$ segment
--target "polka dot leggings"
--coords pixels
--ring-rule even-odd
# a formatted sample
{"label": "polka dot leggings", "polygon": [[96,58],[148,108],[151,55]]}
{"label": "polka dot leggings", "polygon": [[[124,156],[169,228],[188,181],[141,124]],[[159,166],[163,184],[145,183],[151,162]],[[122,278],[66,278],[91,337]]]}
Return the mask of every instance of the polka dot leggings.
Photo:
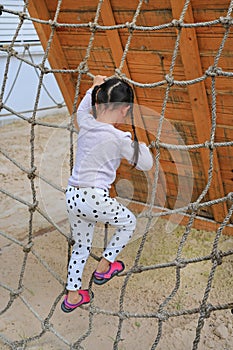
{"label": "polka dot leggings", "polygon": [[91,250],[92,241],[95,224],[98,222],[109,224],[116,227],[116,231],[115,232],[103,253],[103,257],[110,262],[114,262],[117,256],[126,245],[132,236],[136,225],[136,219],[132,212],[122,205],[114,198],[109,197],[109,194],[107,190],[92,187],[82,188],[68,186],[66,193],[67,210],[71,228],[72,236],[75,242],[69,264],[68,269],[67,286],[67,290],[76,290],[81,289],[83,269],[88,258]]}

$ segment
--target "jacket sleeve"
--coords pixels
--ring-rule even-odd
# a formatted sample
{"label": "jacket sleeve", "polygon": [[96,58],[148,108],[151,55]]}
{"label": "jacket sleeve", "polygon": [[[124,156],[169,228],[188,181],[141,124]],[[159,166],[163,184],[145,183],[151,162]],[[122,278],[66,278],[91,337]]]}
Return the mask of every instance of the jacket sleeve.
{"label": "jacket sleeve", "polygon": [[139,146],[139,155],[138,162],[136,166],[137,169],[140,170],[149,171],[153,166],[153,158],[152,154],[149,149],[146,145],[145,143],[140,143]]}
{"label": "jacket sleeve", "polygon": [[81,101],[78,107],[77,112],[77,121],[79,126],[80,126],[80,122],[81,124],[83,119],[84,121],[85,116],[89,114],[90,114],[91,108],[91,98],[92,90],[91,88],[87,90],[85,95]]}
{"label": "jacket sleeve", "polygon": [[[138,161],[136,167],[136,169],[144,171],[148,171],[152,168],[153,164],[153,157],[149,149],[146,145],[145,143],[139,143],[139,154]],[[131,134],[129,133],[124,133],[126,134],[122,140],[121,154],[122,158],[123,158],[127,159],[130,164],[133,164],[134,148],[133,139],[132,141]]]}

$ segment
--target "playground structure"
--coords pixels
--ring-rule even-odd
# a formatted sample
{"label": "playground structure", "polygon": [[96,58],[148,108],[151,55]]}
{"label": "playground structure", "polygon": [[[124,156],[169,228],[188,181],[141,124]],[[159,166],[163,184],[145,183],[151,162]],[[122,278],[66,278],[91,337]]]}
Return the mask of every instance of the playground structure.
{"label": "playground structure", "polygon": [[[34,23],[45,50],[49,48],[48,56],[50,64],[55,71],[56,77],[70,113],[74,113],[79,99],[90,85],[90,77],[97,74],[125,76],[134,86],[136,97],[136,104],[147,107],[145,114],[139,110],[137,117],[140,138],[148,144],[152,143],[160,153],[160,164],[165,175],[167,185],[165,207],[170,209],[174,208],[179,188],[177,162],[172,159],[169,149],[160,145],[156,133],[155,117],[161,116],[170,122],[170,130],[163,131],[163,126],[158,133],[165,143],[177,143],[177,132],[190,150],[191,164],[185,164],[185,159],[179,159],[183,181],[190,185],[184,178],[194,177],[192,196],[190,202],[195,202],[202,192],[208,182],[210,167],[214,169],[211,175],[211,183],[202,200],[206,202],[225,197],[232,189],[232,149],[223,145],[232,141],[232,52],[231,48],[232,30],[231,4],[228,0],[220,3],[213,1],[208,5],[200,1],[182,1],[170,0],[155,4],[150,1],[129,1],[125,3],[107,0],[102,2],[88,1],[78,4],[72,1],[62,2],[58,11],[56,1],[29,2],[29,11],[32,17],[43,21]],[[225,216],[230,204],[225,201],[220,203],[199,209],[199,216],[195,219],[194,226],[201,229],[214,230]],[[147,194],[140,184],[142,180],[134,177],[134,200],[140,202],[146,202]],[[124,177],[125,170],[122,166],[118,175]],[[226,232],[232,232],[232,228],[226,228]],[[192,150],[190,145],[197,145]],[[190,176],[190,166],[193,172]],[[187,223],[185,217],[182,222]],[[49,41],[52,35],[51,46]]]}
{"label": "playground structure", "polygon": [[[157,319],[158,330],[151,348],[155,350],[161,340],[164,323],[173,317],[198,314],[196,333],[193,342],[193,350],[198,348],[205,319],[214,311],[232,309],[232,301],[211,305],[208,299],[216,270],[224,262],[224,258],[231,257],[233,252],[230,246],[225,252],[217,248],[222,235],[232,235],[232,169],[233,147],[232,108],[232,15],[233,1],[212,1],[207,5],[200,1],[165,1],[161,4],[150,1],[129,1],[123,4],[118,1],[86,1],[82,3],[70,1],[31,1],[24,3],[30,15],[23,12],[14,12],[19,19],[19,25],[9,48],[2,48],[9,54],[0,94],[3,102],[8,66],[12,56],[18,57],[13,45],[24,20],[33,20],[45,52],[42,63],[34,65],[40,73],[33,114],[27,119],[2,102],[0,106],[30,124],[30,143],[31,147],[30,170],[20,166],[2,147],[1,154],[28,175],[32,194],[32,203],[16,197],[5,188],[1,189],[2,194],[23,203],[29,210],[28,240],[22,244],[11,234],[1,232],[2,237],[22,248],[25,258],[20,274],[18,287],[12,288],[6,284],[0,286],[10,294],[9,302],[3,310],[3,315],[19,298],[42,324],[42,330],[38,335],[15,341],[11,341],[4,336],[0,338],[13,349],[25,348],[49,331],[56,335],[63,343],[73,349],[82,349],[83,342],[93,332],[93,318],[98,314],[116,316],[119,321],[113,348],[118,349],[125,319],[136,317]],[[126,180],[133,186],[133,194],[129,207],[147,220],[133,266],[127,271],[121,289],[118,312],[106,311],[91,304],[88,315],[89,324],[86,331],[72,344],[53,328],[50,320],[64,291],[60,292],[53,304],[47,317],[42,320],[27,301],[23,293],[23,286],[27,257],[33,255],[64,288],[64,282],[46,265],[33,248],[33,216],[37,211],[62,235],[66,237],[70,246],[70,237],[43,212],[37,198],[35,179],[39,178],[56,188],[47,174],[39,174],[35,160],[35,129],[37,125],[48,127],[53,126],[37,120],[37,109],[43,78],[48,74],[55,74],[58,83],[70,114],[70,123],[65,127],[70,137],[70,169],[73,163],[73,142],[76,132],[74,121],[77,106],[95,74],[116,75],[130,82],[134,88],[136,97],[135,115],[139,139],[149,144],[155,158],[154,172],[146,177],[132,170],[123,162],[118,172],[118,180]],[[174,267],[176,275],[174,288],[164,299],[155,311],[148,314],[125,312],[125,292],[131,277],[149,270],[153,271],[167,267]],[[148,237],[148,231],[155,217],[165,217],[171,225],[170,230],[177,224],[186,225],[174,261],[141,267],[139,261]],[[197,307],[178,311],[168,311],[167,306],[179,290],[181,270],[190,264],[208,260],[211,264],[203,298]],[[182,252],[193,227],[214,232],[212,251],[208,255],[183,259]],[[46,59],[50,62],[51,70],[46,67]],[[112,193],[119,194],[117,186]]]}

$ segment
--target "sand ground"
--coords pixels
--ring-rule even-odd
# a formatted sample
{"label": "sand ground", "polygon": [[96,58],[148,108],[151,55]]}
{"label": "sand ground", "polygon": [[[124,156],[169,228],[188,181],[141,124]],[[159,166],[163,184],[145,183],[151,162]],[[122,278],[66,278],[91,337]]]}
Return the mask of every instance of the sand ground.
{"label": "sand ground", "polygon": [[[60,301],[56,298],[62,293],[66,277],[66,270],[68,255],[68,247],[66,237],[69,233],[69,227],[66,216],[64,195],[41,180],[35,179],[35,186],[39,207],[61,230],[56,230],[43,216],[36,212],[33,216],[33,228],[32,233],[33,251],[25,255],[22,247],[27,244],[30,225],[30,214],[27,205],[1,193],[1,223],[0,227],[1,259],[1,271],[0,306],[3,311],[0,322],[0,348],[4,350],[12,347],[5,342],[20,341],[35,336],[35,340],[22,347],[18,345],[17,349],[50,350],[61,350],[70,349],[70,344],[75,342],[88,330],[89,314],[87,307],[76,310],[70,314],[64,314],[60,309]],[[118,350],[149,350],[157,337],[159,323],[155,317],[137,317],[138,314],[152,314],[158,312],[159,307],[174,288],[176,281],[176,272],[174,267],[146,271],[139,274],[132,274],[126,288],[123,307],[125,312],[133,313],[135,317],[123,319],[121,338],[118,346]],[[81,344],[85,350],[112,350],[118,327],[119,318],[111,314],[119,311],[119,299],[125,276],[114,279],[104,286],[92,286],[94,294],[93,308],[107,311],[105,313],[94,313],[90,334]],[[35,162],[38,172],[54,183],[65,188],[69,171],[69,139],[67,130],[38,126],[35,130]],[[181,312],[185,309],[198,308],[204,295],[212,263],[208,260],[188,265],[181,270],[181,282],[178,291],[165,308],[170,312]],[[184,227],[178,227],[168,234],[166,228],[167,220],[153,220],[139,263],[144,266],[170,262],[175,258],[180,240],[184,232]],[[171,317],[163,322],[162,333],[157,349],[162,350],[187,350],[193,348],[199,314]],[[213,312],[204,322],[198,349],[233,350],[233,314],[227,309]],[[30,168],[30,126],[23,121],[1,127],[1,148],[9,154],[14,161],[27,169]],[[32,197],[29,179],[25,173],[1,154],[1,188],[31,204]],[[233,255],[223,258],[223,264],[217,267],[208,301],[211,305],[221,305],[232,302],[233,278]],[[193,258],[210,254],[216,233],[199,231],[192,229],[181,255],[185,258]],[[146,223],[144,219],[139,219],[134,239],[124,250],[118,258],[124,260],[127,270],[132,268]],[[93,253],[100,255],[103,239],[103,228],[99,224],[95,233]],[[90,257],[85,269],[84,287],[88,286],[90,276],[96,265],[96,261]],[[233,237],[221,236],[219,244],[219,250],[227,251],[233,248]],[[64,114],[43,119],[44,122],[51,122],[63,125],[68,121]],[[37,338],[42,330],[42,323],[48,316],[52,327],[49,331]],[[23,286],[20,294],[9,306],[10,292],[18,290],[19,282]],[[50,314],[51,307],[55,311]]]}

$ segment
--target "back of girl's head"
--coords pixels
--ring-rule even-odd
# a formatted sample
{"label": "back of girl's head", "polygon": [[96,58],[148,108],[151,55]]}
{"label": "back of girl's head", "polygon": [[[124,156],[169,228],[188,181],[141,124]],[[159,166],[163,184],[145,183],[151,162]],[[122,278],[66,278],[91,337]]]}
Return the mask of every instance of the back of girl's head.
{"label": "back of girl's head", "polygon": [[115,77],[108,79],[102,84],[98,86],[95,86],[92,92],[92,103],[93,115],[96,119],[97,116],[96,111],[96,104],[105,104],[106,108],[110,107],[114,108],[122,104],[130,105],[129,113],[130,113],[134,137],[134,152],[133,163],[135,167],[138,161],[139,151],[138,141],[137,137],[134,122],[133,108],[134,98],[134,93],[132,87],[125,81]]}
{"label": "back of girl's head", "polygon": [[118,78],[114,77],[107,80],[102,84],[98,86],[95,86],[92,93],[92,106],[95,106],[96,102],[98,104],[106,104],[107,107],[110,103],[113,107],[115,102],[116,103],[121,104],[119,103],[133,104],[134,100],[134,95],[133,90],[130,85],[126,82]]}

